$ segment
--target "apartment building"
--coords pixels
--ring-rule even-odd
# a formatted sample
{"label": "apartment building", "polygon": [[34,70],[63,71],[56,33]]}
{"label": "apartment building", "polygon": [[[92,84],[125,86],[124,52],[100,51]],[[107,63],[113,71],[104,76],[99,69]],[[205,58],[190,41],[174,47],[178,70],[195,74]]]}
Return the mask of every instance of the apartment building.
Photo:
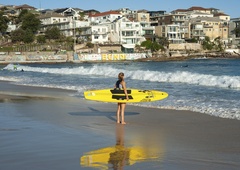
{"label": "apartment building", "polygon": [[130,13],[123,15],[131,21],[134,22],[138,22],[140,23],[142,28],[141,33],[146,39],[152,40],[154,38],[155,34],[155,27],[153,26],[151,26],[150,18],[150,14],[145,10],[141,10],[137,11],[134,11]]}
{"label": "apartment building", "polygon": [[191,38],[202,39],[207,36],[209,37],[212,42],[214,39],[220,37],[226,44],[228,41],[228,23],[216,17],[198,17],[196,18],[191,18],[193,19],[189,20],[189,24],[191,32]]}
{"label": "apartment building", "polygon": [[56,27],[60,30],[63,35],[68,36],[75,36],[76,34],[76,28],[85,26],[89,26],[89,22],[84,20],[80,22],[81,18],[81,17],[79,13],[82,11],[80,9],[70,8],[63,8],[61,9],[46,11],[41,11],[39,18],[42,24],[42,26],[40,32],[43,33],[48,29],[46,28]]}
{"label": "apartment building", "polygon": [[[121,14],[120,12],[116,11],[107,11],[109,12],[105,12],[94,15],[89,16],[89,21],[94,25],[108,26],[109,38],[110,43],[129,44],[139,44],[141,40],[145,38],[142,36],[150,32],[146,31],[147,30],[151,29],[153,31],[150,33],[154,34],[153,33],[154,28],[149,28],[147,24],[148,24],[147,20],[144,20],[147,22],[138,22],[136,21],[134,22],[129,19]],[[140,16],[140,18],[144,18],[143,16],[144,14]],[[145,18],[147,18],[146,15]],[[142,28],[144,27],[145,29]]]}
{"label": "apartment building", "polygon": [[158,26],[159,24],[158,23],[159,17],[166,14],[166,11],[162,10],[158,10],[160,11],[148,11],[150,19],[151,25],[152,26]]}
{"label": "apartment building", "polygon": [[[158,15],[156,20],[158,21],[158,26],[155,28],[157,36],[163,36],[169,38],[170,42],[175,43],[181,43],[185,40],[195,38],[199,40],[204,39],[207,35],[212,41],[219,36],[224,42],[228,42],[228,23],[230,16],[225,14],[218,9],[214,8],[204,8],[195,6],[187,9],[179,9],[175,10],[168,14]],[[179,40],[182,39],[183,41]]]}
{"label": "apartment building", "polygon": [[[169,38],[169,41],[173,43],[181,43],[185,40],[184,39],[189,37],[188,34],[189,30],[188,29],[188,25],[184,24],[187,20],[187,14],[179,12],[173,12],[173,13],[162,15],[158,17],[158,26],[155,27],[157,36],[163,36]],[[161,32],[161,31],[165,31],[166,32]]]}
{"label": "apartment building", "polygon": [[169,43],[177,44],[182,43],[184,42],[184,38],[182,37],[183,33],[181,29],[181,26],[179,25],[170,24],[168,25],[163,25],[157,26],[155,27],[156,35],[160,37],[166,37],[169,41]]}
{"label": "apartment building", "polygon": [[233,31],[237,28],[239,28],[240,30],[240,17],[238,18],[232,18],[229,23],[229,38],[231,43],[235,46],[240,46],[240,33],[237,34]]}
{"label": "apartment building", "polygon": [[109,34],[108,26],[106,25],[95,25],[97,26],[93,26],[91,27],[92,31],[92,35],[91,40],[92,38],[92,43],[96,44],[98,43],[105,44],[103,43],[108,43],[109,40],[109,36],[108,32]]}
{"label": "apartment building", "polygon": [[140,44],[141,41],[145,40],[144,36],[143,35],[142,28],[140,22],[133,22],[126,18],[127,17],[123,17],[116,20],[110,24],[110,41],[114,43],[127,44],[135,45],[136,44]]}

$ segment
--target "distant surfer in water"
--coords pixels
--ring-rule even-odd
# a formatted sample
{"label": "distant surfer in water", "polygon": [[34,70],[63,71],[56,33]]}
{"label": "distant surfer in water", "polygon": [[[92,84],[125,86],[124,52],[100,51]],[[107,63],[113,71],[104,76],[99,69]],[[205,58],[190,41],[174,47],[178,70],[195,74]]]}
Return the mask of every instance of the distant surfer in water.
{"label": "distant surfer in water", "polygon": [[17,71],[17,65],[16,64],[13,66],[15,71],[16,69]]}
{"label": "distant surfer in water", "polygon": [[[115,88],[122,89],[123,89],[126,97],[126,100],[129,100],[126,87],[126,84],[124,80],[124,73],[120,72],[118,75],[118,80],[115,85]],[[126,103],[118,103],[117,114],[117,123],[126,124],[126,121],[125,123],[124,118]],[[121,122],[120,119],[120,115],[121,117]]]}

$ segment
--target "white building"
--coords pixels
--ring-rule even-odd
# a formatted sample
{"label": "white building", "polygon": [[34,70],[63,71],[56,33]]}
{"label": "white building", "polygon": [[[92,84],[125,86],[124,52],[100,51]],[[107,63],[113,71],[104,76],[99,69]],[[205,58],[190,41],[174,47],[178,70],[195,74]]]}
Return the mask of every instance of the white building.
{"label": "white building", "polygon": [[[119,12],[113,11],[109,11],[107,12],[101,13],[89,16],[89,21],[91,25],[96,27],[98,29],[96,30],[95,30],[94,34],[91,39],[93,44],[94,43],[100,43],[104,42],[107,37],[107,42],[111,44],[122,44],[126,48],[134,48],[136,44],[140,44],[142,41],[146,41],[143,35],[146,33],[146,29],[143,29],[143,27],[140,22],[133,22],[128,19],[127,18],[122,16]],[[107,35],[105,33],[105,26],[109,29],[106,31]],[[148,28],[149,25],[145,24],[144,27]]]}
{"label": "white building", "polygon": [[136,46],[134,45],[139,44],[143,41],[145,41],[145,40],[144,36],[143,38],[142,27],[140,23],[141,22],[132,22],[125,17],[123,17],[116,20],[110,24],[110,40],[112,43],[127,44],[130,46]]}
{"label": "white building", "polygon": [[42,24],[45,25],[57,24],[58,23],[69,22],[69,18],[66,17],[56,13],[45,13],[47,14],[40,15],[40,17],[39,18]]}
{"label": "white building", "polygon": [[93,25],[100,24],[108,22],[111,22],[122,17],[122,14],[118,13],[120,12],[114,11],[107,11],[107,12],[92,14],[89,15],[88,21]]}
{"label": "white building", "polygon": [[192,13],[192,11],[187,13],[187,17],[188,19],[200,17],[213,17],[214,15],[210,13],[206,13],[193,11]]}
{"label": "white building", "polygon": [[182,43],[184,41],[181,36],[180,27],[180,25],[175,25],[171,24],[173,25],[167,25],[166,28],[167,32],[166,30],[168,40],[172,43]]}
{"label": "white building", "polygon": [[108,42],[109,40],[108,30],[108,26],[106,25],[95,25],[90,27],[91,33],[91,39],[93,44],[104,44]]}
{"label": "white building", "polygon": [[54,13],[47,13],[39,16],[39,18],[42,24],[41,32],[44,32],[48,29],[46,28],[56,27],[66,36],[74,36],[74,34],[76,30],[76,28],[80,27],[84,27],[89,26],[89,22],[87,21],[74,20],[77,18],[73,16],[64,16],[60,14]]}
{"label": "white building", "polygon": [[8,27],[6,31],[7,33],[11,33],[11,32],[16,30],[17,28],[16,24],[12,24],[12,22],[9,22],[8,25]]}
{"label": "white building", "polygon": [[131,10],[128,8],[121,8],[118,10],[124,17],[125,15],[134,14],[138,12],[135,10]]}

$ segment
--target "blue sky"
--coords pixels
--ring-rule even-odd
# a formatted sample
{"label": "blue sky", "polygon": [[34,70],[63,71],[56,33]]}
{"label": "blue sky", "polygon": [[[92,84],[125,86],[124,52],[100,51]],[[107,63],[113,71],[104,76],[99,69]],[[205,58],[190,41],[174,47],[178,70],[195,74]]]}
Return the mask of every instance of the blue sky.
{"label": "blue sky", "polygon": [[0,0],[0,4],[9,5],[18,5],[27,4],[33,6],[37,8],[42,8],[46,9],[48,8],[52,9],[57,8],[72,7],[76,7],[85,10],[91,9],[95,9],[101,12],[107,11],[109,10],[113,10],[125,7],[129,8],[132,10],[146,9],[147,10],[164,10],[168,12],[177,9],[182,8],[180,9],[185,9],[189,8],[193,6],[199,6],[207,8],[211,8],[211,7],[219,9],[223,11],[229,15],[233,18],[240,17],[240,0]]}

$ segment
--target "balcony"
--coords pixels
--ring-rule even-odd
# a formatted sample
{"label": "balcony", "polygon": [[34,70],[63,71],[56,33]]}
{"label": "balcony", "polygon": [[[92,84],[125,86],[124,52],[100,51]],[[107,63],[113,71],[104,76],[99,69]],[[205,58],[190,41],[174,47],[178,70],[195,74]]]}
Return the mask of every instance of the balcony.
{"label": "balcony", "polygon": [[92,31],[92,34],[95,35],[101,35],[108,34],[108,32],[104,31],[106,32],[102,31]]}
{"label": "balcony", "polygon": [[191,35],[195,37],[205,36],[205,33],[201,31],[192,31],[192,34]]}
{"label": "balcony", "polygon": [[187,20],[186,18],[172,18],[172,20],[170,21],[177,22],[175,21],[182,22],[183,22]]}
{"label": "balcony", "polygon": [[135,31],[140,27],[121,27],[121,30],[124,31]]}
{"label": "balcony", "polygon": [[122,35],[123,40],[124,39],[133,38],[135,38],[133,39],[140,38],[144,37],[138,34],[134,34],[132,35]]}
{"label": "balcony", "polygon": [[146,26],[148,27],[142,27],[143,30],[155,30],[155,28],[151,26]]}
{"label": "balcony", "polygon": [[213,26],[212,25],[204,24],[204,26],[202,27],[207,28],[213,28]]}

